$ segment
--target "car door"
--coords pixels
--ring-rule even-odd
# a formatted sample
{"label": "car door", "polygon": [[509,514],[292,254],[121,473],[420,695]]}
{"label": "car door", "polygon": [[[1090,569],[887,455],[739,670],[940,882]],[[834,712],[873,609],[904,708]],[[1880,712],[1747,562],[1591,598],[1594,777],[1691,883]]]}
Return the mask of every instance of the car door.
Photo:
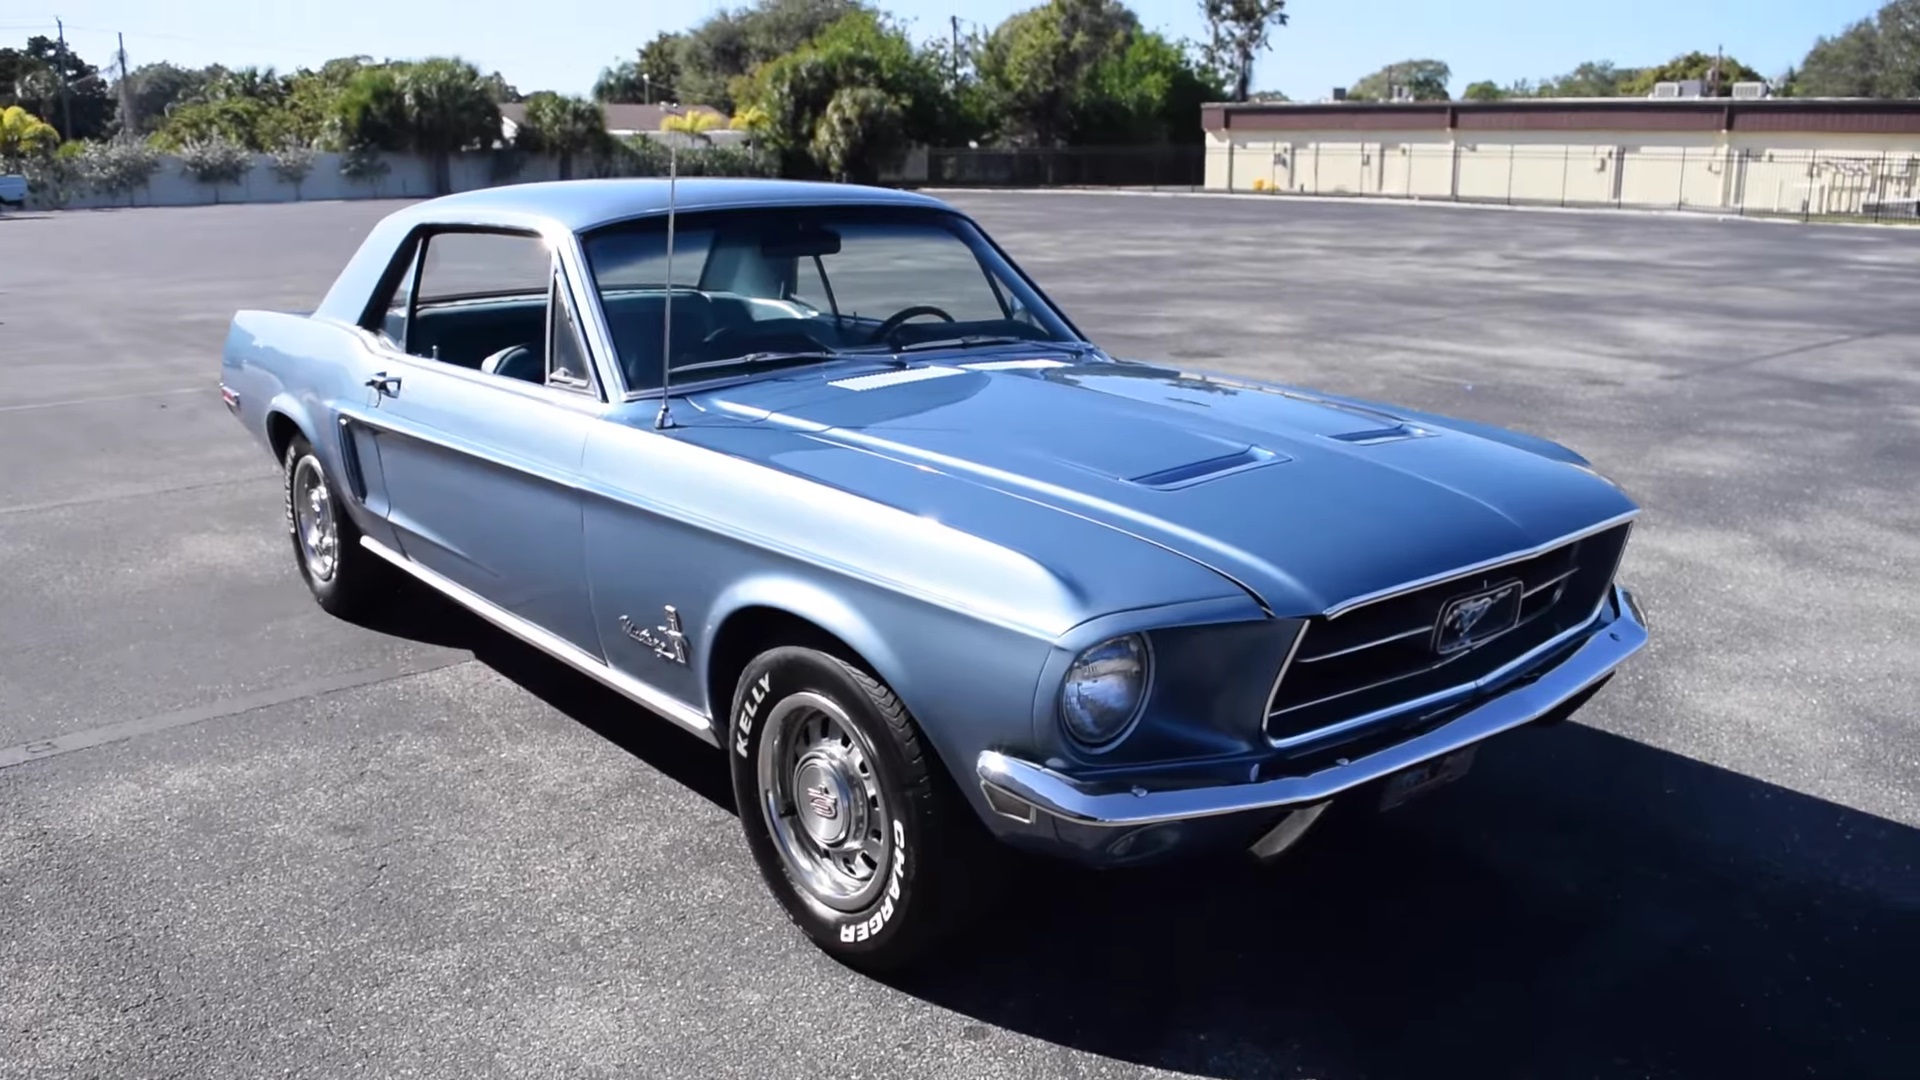
{"label": "car door", "polygon": [[377,464],[367,471],[368,506],[384,513],[403,556],[453,585],[592,654],[603,655],[590,612],[583,560],[579,470],[587,432],[607,406],[580,331],[580,319],[564,262],[538,234],[500,229],[451,228],[425,232],[414,240],[410,264],[373,318],[376,369],[368,380],[366,403],[347,419],[358,446],[370,442]]}

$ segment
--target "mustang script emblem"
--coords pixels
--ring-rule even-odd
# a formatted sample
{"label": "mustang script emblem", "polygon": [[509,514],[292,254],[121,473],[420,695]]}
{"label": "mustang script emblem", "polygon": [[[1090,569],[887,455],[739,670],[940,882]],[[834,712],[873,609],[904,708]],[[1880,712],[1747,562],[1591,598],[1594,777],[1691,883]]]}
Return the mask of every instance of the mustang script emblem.
{"label": "mustang script emblem", "polygon": [[641,626],[626,615],[619,616],[618,622],[623,632],[633,640],[652,649],[656,657],[683,665],[688,664],[688,652],[685,636],[682,632],[680,618],[674,606],[668,605],[664,607],[665,624],[651,629]]}
{"label": "mustang script emblem", "polygon": [[806,791],[808,801],[815,813],[822,818],[832,820],[838,816],[838,798],[824,785],[820,786],[809,787]]}
{"label": "mustang script emblem", "polygon": [[1523,585],[1516,579],[1488,590],[1455,598],[1443,606],[1437,620],[1432,651],[1444,655],[1472,647],[1513,627],[1518,621]]}

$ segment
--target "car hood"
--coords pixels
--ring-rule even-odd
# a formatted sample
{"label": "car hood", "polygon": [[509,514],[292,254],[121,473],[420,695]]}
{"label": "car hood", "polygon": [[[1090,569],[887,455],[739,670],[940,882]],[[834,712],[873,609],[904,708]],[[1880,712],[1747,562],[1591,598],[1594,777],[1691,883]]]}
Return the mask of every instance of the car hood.
{"label": "car hood", "polygon": [[[1239,583],[1277,615],[1323,612],[1355,597],[1542,545],[1636,509],[1620,489],[1578,465],[1580,458],[1544,441],[1282,387],[1101,358],[1070,360],[1038,353],[926,363],[895,370],[798,374],[700,393],[696,405],[710,416],[784,427],[811,441],[892,459],[974,482],[1140,538],[1198,561]],[[1019,536],[988,537],[1018,550]],[[888,491],[861,493],[887,503]]]}

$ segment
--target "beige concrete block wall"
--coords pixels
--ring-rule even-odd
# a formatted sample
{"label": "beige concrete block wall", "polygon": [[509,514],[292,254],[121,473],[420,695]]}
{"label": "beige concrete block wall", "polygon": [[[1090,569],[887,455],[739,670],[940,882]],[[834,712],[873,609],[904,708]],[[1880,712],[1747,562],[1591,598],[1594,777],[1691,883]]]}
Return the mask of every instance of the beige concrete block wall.
{"label": "beige concrete block wall", "polygon": [[1257,187],[1302,194],[1388,196],[1575,205],[1596,204],[1757,212],[1858,214],[1874,200],[1920,199],[1920,137],[1892,135],[1750,134],[1719,132],[1567,131],[1407,132],[1293,131],[1249,136],[1208,135],[1207,187],[1251,192]]}

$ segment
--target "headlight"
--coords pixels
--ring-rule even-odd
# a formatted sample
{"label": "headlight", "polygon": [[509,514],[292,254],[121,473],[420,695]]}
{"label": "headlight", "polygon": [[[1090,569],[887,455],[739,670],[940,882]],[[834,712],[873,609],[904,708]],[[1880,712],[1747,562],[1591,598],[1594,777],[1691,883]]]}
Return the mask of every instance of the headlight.
{"label": "headlight", "polygon": [[1149,654],[1144,638],[1132,634],[1100,642],[1080,653],[1066,673],[1060,699],[1061,719],[1070,737],[1089,749],[1102,747],[1118,739],[1136,717],[1143,703],[1148,682]]}

